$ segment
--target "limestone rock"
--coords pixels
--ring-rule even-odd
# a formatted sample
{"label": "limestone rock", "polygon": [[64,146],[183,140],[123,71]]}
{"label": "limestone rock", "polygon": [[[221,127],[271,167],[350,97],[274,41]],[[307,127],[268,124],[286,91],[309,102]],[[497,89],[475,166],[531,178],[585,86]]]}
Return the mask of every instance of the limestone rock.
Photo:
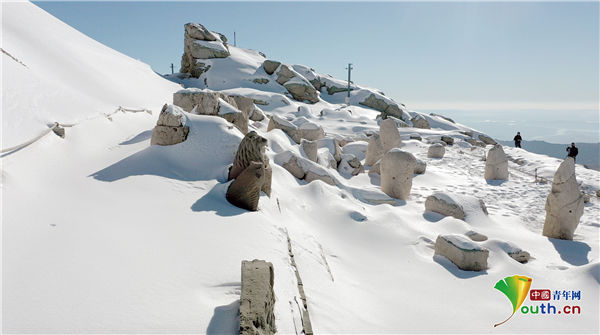
{"label": "limestone rock", "polygon": [[281,65],[278,72],[277,73],[277,77],[276,81],[281,85],[283,85],[290,80],[295,77],[296,77],[296,75],[293,70],[292,70],[286,65]]}
{"label": "limestone rock", "polygon": [[263,164],[263,169],[264,179],[259,190],[264,191],[269,197],[271,193],[271,187],[272,169],[270,165],[269,160],[265,153],[265,149],[267,144],[267,140],[259,135],[254,131],[249,131],[241,141],[235,156],[233,164],[229,171],[228,180],[235,179],[249,166],[254,162],[259,162]]}
{"label": "limestone rock", "polygon": [[438,143],[434,143],[436,144],[433,144],[429,147],[427,157],[432,158],[443,158],[443,157],[445,153],[445,148],[442,144]]}
{"label": "limestone rock", "polygon": [[335,161],[335,166],[332,167],[337,168],[337,163],[340,162],[342,154],[342,148],[340,147],[340,143],[338,139],[334,138],[323,138],[318,140],[318,148],[326,148],[333,157]]}
{"label": "limestone rock", "polygon": [[486,135],[482,134],[481,134],[478,136],[479,140],[480,140],[487,145],[495,145],[498,143],[490,137]]}
{"label": "limestone rock", "polygon": [[54,126],[52,129],[53,133],[58,136],[62,138],[65,138],[65,129],[62,127],[57,123],[56,122]]}
{"label": "limestone rock", "polygon": [[293,82],[291,83],[289,82],[283,85],[286,89],[292,96],[295,100],[300,101],[308,101],[311,103],[315,103],[319,101],[319,96],[312,84],[308,84],[303,82]]}
{"label": "limestone rock", "polygon": [[382,158],[384,154],[384,148],[379,134],[373,134],[369,139],[368,143],[367,152],[365,160],[365,165],[370,166]]}
{"label": "limestone rock", "polygon": [[460,269],[468,271],[481,271],[487,269],[487,260],[489,255],[489,251],[473,242],[464,236],[458,235],[439,235],[436,240],[435,245],[435,255],[444,256],[453,263]]}
{"label": "limestone rock", "polygon": [[320,180],[330,185],[335,186],[335,182],[331,176],[323,174],[319,174],[314,171],[310,170],[306,172],[304,179],[309,183],[316,180]]}
{"label": "limestone rock", "polygon": [[382,191],[391,197],[403,200],[407,200],[410,194],[414,172],[417,165],[416,159],[411,153],[403,151],[397,148],[395,148],[384,154],[381,163],[381,185]]}
{"label": "limestone rock", "polygon": [[453,145],[454,143],[454,139],[452,137],[448,136],[444,136],[446,135],[442,136],[441,137],[441,141],[442,141],[448,145]]}
{"label": "limestone rock", "polygon": [[412,133],[414,134],[410,134],[409,137],[412,141],[413,139],[416,140],[421,141],[422,139],[422,137],[417,133]]}
{"label": "limestone rock", "polygon": [[318,156],[317,163],[323,167],[337,169],[338,164],[334,157],[330,152],[329,150],[323,149],[319,149],[318,152]]}
{"label": "limestone rock", "polygon": [[245,135],[248,131],[248,118],[246,113],[244,113],[221,98],[218,98],[218,106],[219,110],[217,115],[225,119],[229,122],[233,124],[237,128]]}
{"label": "limestone rock", "polygon": [[281,64],[281,62],[270,60],[265,60],[263,63],[263,67],[266,73],[270,75],[272,75],[275,71]]}
{"label": "limestone rock", "polygon": [[260,108],[255,105],[253,105],[252,111],[250,114],[249,119],[253,121],[261,121],[265,119],[265,117],[264,113]]}
{"label": "limestone rock", "polygon": [[359,159],[355,155],[351,154],[343,154],[340,162],[337,168],[340,174],[347,176],[355,176],[365,171]]}
{"label": "limestone rock", "polygon": [[530,260],[530,256],[529,252],[521,250],[520,250],[513,252],[509,252],[508,255],[512,258],[520,263],[526,263]]}
{"label": "limestone rock", "polygon": [[584,205],[583,195],[579,191],[575,173],[575,163],[573,157],[567,157],[560,165],[554,176],[551,193],[548,195],[545,207],[546,211],[546,217],[543,230],[543,235],[548,237],[560,239],[572,240],[576,228],[583,213]]}
{"label": "limestone rock", "polygon": [[381,115],[384,120],[389,116],[395,117],[407,123],[408,123],[410,118],[407,112],[401,107],[390,99],[381,95],[377,96],[372,92],[364,101],[358,103],[359,104],[376,109],[382,113]]}
{"label": "limestone rock", "polygon": [[186,140],[189,132],[189,127],[185,125],[185,117],[182,109],[174,105],[165,104],[162,109],[158,119],[157,124],[153,130],[151,141],[151,145],[171,145],[183,142]]}
{"label": "limestone rock", "polygon": [[465,236],[469,237],[472,240],[478,242],[486,241],[488,239],[487,236],[486,236],[482,234],[471,230],[465,233]]}
{"label": "limestone rock", "polygon": [[239,335],[268,335],[276,333],[276,329],[274,312],[275,296],[273,288],[274,282],[274,272],[272,263],[256,259],[252,261],[242,261],[241,278],[241,290],[239,312]]}
{"label": "limestone rock", "polygon": [[296,156],[290,155],[289,159],[281,164],[283,168],[287,170],[289,172],[296,178],[300,179],[304,179],[304,178],[306,174],[298,162],[298,158]]}
{"label": "limestone rock", "polygon": [[224,118],[235,125],[242,133],[246,134],[248,130],[249,115],[255,107],[252,99],[239,96],[230,96],[220,92],[216,92],[208,90],[193,89],[185,89],[174,93],[173,98],[174,104],[180,107],[185,111],[194,114],[219,116]]}
{"label": "limestone rock", "polygon": [[414,173],[417,174],[423,174],[425,173],[427,164],[423,161],[419,159],[417,159],[417,164]]}
{"label": "limestone rock", "polygon": [[318,142],[314,141],[310,141],[305,139],[302,139],[300,145],[301,148],[307,158],[314,162],[317,162],[318,154]]}
{"label": "limestone rock", "polygon": [[384,153],[394,148],[400,148],[402,144],[401,137],[395,122],[390,119],[384,119],[380,124],[380,138]]}
{"label": "limestone rock", "polygon": [[381,174],[381,159],[371,165],[369,172],[369,174]]}
{"label": "limestone rock", "polygon": [[429,122],[422,115],[418,114],[410,120],[412,122],[414,127],[417,128],[425,129],[429,129],[431,128]]}
{"label": "limestone rock", "polygon": [[265,179],[265,169],[262,162],[251,162],[234,180],[227,189],[226,198],[231,204],[240,208],[252,211],[257,211],[259,202],[261,189],[263,186]]}
{"label": "limestone rock", "polygon": [[465,141],[473,146],[486,147],[486,144],[484,142],[475,140],[476,139],[471,138],[469,139],[465,139]]}
{"label": "limestone rock", "polygon": [[224,36],[220,34],[208,31],[204,26],[196,23],[188,23],[185,25],[184,44],[184,52],[181,63],[181,73],[188,73],[192,77],[199,78],[201,74],[209,70],[211,66],[197,60],[216,58],[224,58],[230,55]]}
{"label": "limestone rock", "polygon": [[485,168],[485,172],[484,176],[486,180],[508,180],[509,176],[508,167],[508,159],[501,145],[497,144],[489,150],[487,155]]}
{"label": "limestone rock", "polygon": [[462,207],[452,199],[445,194],[436,192],[432,195],[428,196],[425,203],[425,207],[426,211],[436,212],[445,216],[451,216],[461,220],[465,219],[465,213]]}

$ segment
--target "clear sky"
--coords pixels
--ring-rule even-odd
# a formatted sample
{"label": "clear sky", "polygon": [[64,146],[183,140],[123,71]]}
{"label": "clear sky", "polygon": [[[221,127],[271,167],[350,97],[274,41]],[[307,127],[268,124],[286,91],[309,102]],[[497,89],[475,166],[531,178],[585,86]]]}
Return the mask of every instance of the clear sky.
{"label": "clear sky", "polygon": [[599,98],[599,3],[513,2],[486,3],[482,2],[423,3],[409,2],[219,2],[34,2],[40,7],[87,35],[121,52],[150,64],[159,73],[170,73],[170,64],[174,63],[177,71],[183,51],[184,23],[197,21],[210,29],[225,34],[232,44],[235,30],[238,46],[262,51],[270,58],[288,63],[303,64],[341,79],[346,78],[345,66],[350,62],[354,64],[353,81],[361,85],[378,88],[413,109],[528,109],[597,110]]}

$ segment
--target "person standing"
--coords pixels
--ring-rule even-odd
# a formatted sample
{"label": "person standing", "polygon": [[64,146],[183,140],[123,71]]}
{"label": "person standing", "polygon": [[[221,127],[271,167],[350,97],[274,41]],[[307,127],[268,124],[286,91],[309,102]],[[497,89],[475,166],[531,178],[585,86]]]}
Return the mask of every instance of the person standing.
{"label": "person standing", "polygon": [[575,143],[571,143],[571,146],[566,148],[566,150],[568,153],[568,157],[573,157],[574,161],[576,161],[576,157],[578,153],[578,149],[575,145]]}
{"label": "person standing", "polygon": [[521,148],[521,144],[522,138],[519,131],[518,133],[517,131],[517,135],[514,137],[515,147],[520,148]]}

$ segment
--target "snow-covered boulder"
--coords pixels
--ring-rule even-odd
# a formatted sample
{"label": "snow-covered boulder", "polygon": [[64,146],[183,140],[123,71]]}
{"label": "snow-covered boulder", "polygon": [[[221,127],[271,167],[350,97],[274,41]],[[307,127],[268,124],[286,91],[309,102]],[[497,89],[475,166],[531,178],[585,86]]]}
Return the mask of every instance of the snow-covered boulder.
{"label": "snow-covered boulder", "polygon": [[318,147],[319,149],[326,148],[327,150],[331,155],[335,161],[336,165],[334,166],[337,167],[337,165],[340,161],[341,160],[341,156],[343,152],[338,139],[336,138],[329,137],[327,138],[323,138],[318,140]]}
{"label": "snow-covered boulder", "polygon": [[501,145],[496,144],[489,150],[487,155],[485,168],[485,172],[484,176],[486,180],[508,180],[509,176],[508,167],[508,159]]}
{"label": "snow-covered boulder", "polygon": [[276,72],[277,77],[276,81],[281,85],[283,85],[296,101],[303,101],[307,100],[311,103],[315,103],[319,101],[319,96],[316,90],[308,80],[286,65],[285,64],[281,64]]}
{"label": "snow-covered boulder", "polygon": [[198,78],[204,72],[209,70],[210,66],[198,61],[198,59],[224,58],[230,55],[224,36],[220,34],[208,31],[204,26],[196,23],[188,23],[185,25],[184,46],[184,52],[181,63],[181,73],[188,73],[193,77]]}
{"label": "snow-covered boulder", "polygon": [[413,127],[418,128],[425,129],[429,129],[431,128],[429,122],[420,114],[416,114],[411,120]]}
{"label": "snow-covered boulder", "polygon": [[281,62],[270,60],[265,60],[262,65],[264,69],[267,74],[272,75],[275,71],[281,64]]}
{"label": "snow-covered boulder", "polygon": [[427,164],[423,160],[419,159],[417,159],[417,164],[414,173],[417,174],[421,174],[425,173]]}
{"label": "snow-covered boulder", "polygon": [[435,255],[443,256],[452,262],[460,269],[468,271],[481,271],[487,269],[487,260],[489,255],[489,251],[462,235],[439,235],[436,240],[435,245]]}
{"label": "snow-covered boulder", "polygon": [[484,134],[480,134],[478,137],[478,139],[487,145],[496,145],[497,143],[495,140],[488,136]]}
{"label": "snow-covered boulder", "polygon": [[306,157],[310,160],[314,162],[317,162],[318,156],[318,142],[316,141],[311,141],[304,139],[302,139],[300,145],[300,146]]}
{"label": "snow-covered boulder", "polygon": [[417,163],[416,159],[411,153],[403,151],[397,148],[395,148],[385,153],[381,161],[381,185],[382,191],[391,197],[403,200],[408,199],[412,185],[412,180]]}
{"label": "snow-covered boulder", "polygon": [[325,134],[324,129],[318,124],[309,120],[304,117],[300,117],[291,122],[298,127],[296,133],[292,137],[296,143],[300,143],[301,140],[304,139],[311,141],[316,141],[324,138]]}
{"label": "snow-covered boulder", "polygon": [[218,98],[218,111],[217,115],[225,119],[231,123],[238,128],[245,135],[248,131],[248,119],[247,115],[221,98]]}
{"label": "snow-covered boulder", "polygon": [[367,98],[358,104],[373,108],[381,112],[381,116],[384,120],[389,116],[395,117],[407,123],[409,122],[410,118],[409,114],[400,106],[392,100],[380,94],[371,93]]}
{"label": "snow-covered boulder", "polygon": [[482,234],[472,230],[469,231],[464,234],[464,235],[468,237],[472,240],[478,242],[486,241],[488,238],[488,237]]}
{"label": "snow-covered boulder", "polygon": [[380,138],[384,153],[394,148],[400,148],[402,144],[401,136],[394,120],[388,119],[384,119],[380,124]]}
{"label": "snow-covered boulder", "polygon": [[477,140],[472,138],[468,138],[470,139],[465,139],[465,141],[473,146],[484,147],[486,147],[486,143]]}
{"label": "snow-covered boulder", "polygon": [[448,145],[453,145],[454,143],[454,138],[453,138],[449,136],[444,135],[442,136],[441,137],[441,141],[442,141]]}
{"label": "snow-covered boulder", "polygon": [[346,153],[355,155],[361,161],[366,158],[366,154],[368,146],[368,142],[360,140],[356,141],[345,144],[342,148],[343,152]]}
{"label": "snow-covered boulder", "polygon": [[374,164],[384,156],[384,150],[383,145],[379,134],[372,134],[369,139],[365,161],[365,165],[370,166]]}
{"label": "snow-covered boulder", "polygon": [[298,179],[303,179],[309,183],[315,180],[320,180],[331,185],[336,185],[335,180],[330,175],[325,168],[303,157],[300,157],[288,150],[275,155],[274,159],[276,164],[279,164]]}
{"label": "snow-covered boulder", "polygon": [[250,114],[249,119],[253,121],[261,121],[265,119],[265,116],[263,111],[258,107],[254,104],[253,105],[252,110]]}
{"label": "snow-covered boulder", "polygon": [[428,149],[427,157],[432,158],[443,158],[443,157],[445,153],[445,147],[440,143],[433,143]]}
{"label": "snow-covered boulder", "polygon": [[259,202],[261,189],[265,182],[265,169],[263,163],[252,161],[235,179],[229,186],[226,193],[226,199],[235,206],[252,211],[257,211]]}
{"label": "snow-covered boulder", "polygon": [[479,213],[488,214],[487,209],[483,201],[477,198],[470,196],[438,192],[435,193],[427,197],[425,204],[426,211],[431,211],[447,216],[452,216],[463,221],[470,212],[474,214]]}
{"label": "snow-covered boulder", "polygon": [[575,173],[575,162],[573,158],[567,157],[560,165],[554,176],[551,193],[548,195],[545,207],[546,211],[546,217],[543,230],[543,235],[548,237],[561,239],[572,240],[580,219],[583,214],[584,204],[583,195],[580,193]]}
{"label": "snow-covered boulder", "polygon": [[161,111],[156,125],[152,132],[151,145],[171,145],[183,142],[186,140],[189,132],[189,127],[185,125],[186,118],[182,109],[177,106],[165,104]]}
{"label": "snow-covered boulder", "polygon": [[359,159],[355,155],[351,154],[343,154],[337,168],[339,173],[345,176],[355,176],[365,171]]}
{"label": "snow-covered boulder", "polygon": [[273,287],[274,283],[274,272],[272,263],[256,259],[252,261],[242,261],[241,276],[241,288],[239,312],[239,334],[244,335],[267,334],[273,334],[277,331],[275,323],[274,309],[275,303],[275,296]]}
{"label": "snow-covered boulder", "polygon": [[319,171],[309,170],[306,174],[304,179],[309,183],[318,180],[322,181],[330,185],[335,186],[335,182],[331,176],[327,173],[319,173]]}

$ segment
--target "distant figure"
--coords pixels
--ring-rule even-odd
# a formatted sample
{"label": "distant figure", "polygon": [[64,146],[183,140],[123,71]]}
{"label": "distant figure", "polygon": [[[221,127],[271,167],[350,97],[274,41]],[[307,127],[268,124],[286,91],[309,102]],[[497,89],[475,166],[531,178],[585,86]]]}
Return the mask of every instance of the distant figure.
{"label": "distant figure", "polygon": [[571,146],[566,148],[566,150],[568,153],[568,157],[573,157],[574,161],[576,161],[576,157],[578,153],[578,149],[573,142],[572,144],[571,142]]}
{"label": "distant figure", "polygon": [[515,147],[520,148],[521,148],[521,144],[522,138],[519,131],[518,133],[517,131],[517,135],[514,137]]}

